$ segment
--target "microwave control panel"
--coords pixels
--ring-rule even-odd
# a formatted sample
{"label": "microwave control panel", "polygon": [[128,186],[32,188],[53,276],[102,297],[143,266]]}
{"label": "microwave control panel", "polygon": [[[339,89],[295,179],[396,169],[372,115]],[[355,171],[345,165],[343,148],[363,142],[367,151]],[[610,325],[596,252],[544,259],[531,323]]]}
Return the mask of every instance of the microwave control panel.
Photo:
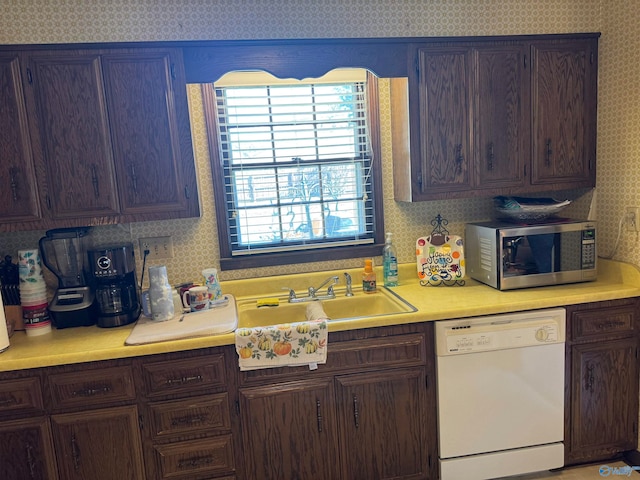
{"label": "microwave control panel", "polygon": [[582,231],[582,270],[595,269],[596,257],[596,242],[595,229],[586,229]]}

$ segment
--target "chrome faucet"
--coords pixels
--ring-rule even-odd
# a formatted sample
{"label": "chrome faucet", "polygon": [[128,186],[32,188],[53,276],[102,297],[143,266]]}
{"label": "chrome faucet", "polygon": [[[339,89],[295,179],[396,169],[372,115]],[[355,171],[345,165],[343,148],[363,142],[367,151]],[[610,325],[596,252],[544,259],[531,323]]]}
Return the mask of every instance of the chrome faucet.
{"label": "chrome faucet", "polygon": [[[334,285],[339,282],[339,276],[332,276],[327,279],[323,282],[317,288],[309,287],[308,292],[310,298],[318,299],[320,298],[324,299],[329,298],[335,298]],[[330,282],[332,283],[328,286],[326,295],[319,297],[317,294],[317,292]]]}
{"label": "chrome faucet", "polygon": [[353,293],[352,286],[352,278],[350,274],[346,272],[344,273],[346,284],[346,289],[345,296],[350,297],[354,295]]}
{"label": "chrome faucet", "polygon": [[[288,303],[299,303],[319,300],[334,299],[335,297],[334,285],[338,283],[340,277],[336,276],[332,276],[327,279],[316,288],[310,287],[308,289],[308,296],[304,297],[298,297],[293,289],[285,287],[281,288],[288,291]],[[328,287],[325,295],[318,295],[318,291],[328,284],[331,283]]]}

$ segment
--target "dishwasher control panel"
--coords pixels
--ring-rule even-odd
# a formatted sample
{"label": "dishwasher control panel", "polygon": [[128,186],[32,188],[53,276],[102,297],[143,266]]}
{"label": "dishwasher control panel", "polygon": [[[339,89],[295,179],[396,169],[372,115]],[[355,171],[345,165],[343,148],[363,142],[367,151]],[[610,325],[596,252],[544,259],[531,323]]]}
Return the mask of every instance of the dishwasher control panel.
{"label": "dishwasher control panel", "polygon": [[436,354],[440,356],[533,346],[546,344],[561,343],[565,342],[565,322],[566,314],[564,309],[550,309],[538,311],[464,319],[440,321],[436,322]]}

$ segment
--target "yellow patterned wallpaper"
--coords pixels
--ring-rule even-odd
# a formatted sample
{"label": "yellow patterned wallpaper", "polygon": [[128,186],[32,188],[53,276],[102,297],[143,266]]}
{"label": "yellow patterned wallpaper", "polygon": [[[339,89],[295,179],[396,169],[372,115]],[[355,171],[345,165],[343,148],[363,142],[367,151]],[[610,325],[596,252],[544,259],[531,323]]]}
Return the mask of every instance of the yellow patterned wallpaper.
{"label": "yellow patterned wallpaper", "polygon": [[[633,154],[638,148],[634,128],[639,122],[633,101],[628,103],[627,90],[635,87],[638,66],[630,57],[639,48],[624,48],[638,43],[638,13],[624,2],[606,0],[183,0],[0,0],[0,44],[224,39],[481,35],[520,34],[603,31],[601,46],[598,201],[606,229],[600,237],[610,241],[616,236],[612,230],[624,205],[638,201],[633,182],[640,174]],[[165,222],[153,222],[97,228],[93,231],[99,241],[136,241],[139,237],[172,234],[176,247],[176,257],[165,262],[173,283],[197,279],[202,268],[219,264],[210,170],[200,93],[198,86],[190,86],[189,91],[193,135],[202,206],[202,218]],[[486,219],[491,216],[491,199],[472,199],[405,204],[394,202],[392,182],[384,184],[384,201],[386,229],[395,233],[401,262],[414,262],[414,239],[431,231],[430,221],[438,212],[450,220],[449,231],[462,234],[464,222]],[[362,258],[346,261],[223,272],[221,279],[243,278],[284,273],[361,266]],[[388,83],[382,81],[383,163],[385,178],[391,178],[392,153],[390,144]],[[43,231],[0,235],[0,254],[15,252],[19,248],[35,245]],[[592,192],[563,192],[568,198],[580,197],[573,208],[581,214],[588,209]],[[624,238],[620,250],[620,254],[639,253]]]}

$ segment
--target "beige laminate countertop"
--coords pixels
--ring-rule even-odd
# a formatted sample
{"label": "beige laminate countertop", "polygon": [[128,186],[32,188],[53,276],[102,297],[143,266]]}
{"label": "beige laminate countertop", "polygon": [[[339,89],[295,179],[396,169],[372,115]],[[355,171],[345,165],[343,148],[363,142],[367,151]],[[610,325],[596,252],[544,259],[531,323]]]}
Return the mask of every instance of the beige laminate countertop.
{"label": "beige laminate countertop", "polygon": [[[414,265],[401,265],[400,276],[401,285],[391,289],[418,309],[416,312],[341,321],[330,321],[329,331],[338,331],[511,312],[633,297],[640,296],[640,270],[633,265],[609,260],[599,260],[597,281],[551,287],[542,287],[502,292],[469,279],[464,286],[423,287],[419,283]],[[76,363],[149,355],[234,344],[234,333],[126,347],[124,343],[134,325],[115,328],[81,327],[53,331],[49,334],[37,337],[28,337],[20,330],[11,337],[9,349],[0,354],[0,372]],[[341,276],[342,272],[318,272],[261,279],[223,282],[222,286],[224,293],[231,293],[237,297],[265,295],[282,296],[281,287],[286,286],[299,290],[320,282],[333,273]],[[350,270],[356,283],[360,270]]]}

